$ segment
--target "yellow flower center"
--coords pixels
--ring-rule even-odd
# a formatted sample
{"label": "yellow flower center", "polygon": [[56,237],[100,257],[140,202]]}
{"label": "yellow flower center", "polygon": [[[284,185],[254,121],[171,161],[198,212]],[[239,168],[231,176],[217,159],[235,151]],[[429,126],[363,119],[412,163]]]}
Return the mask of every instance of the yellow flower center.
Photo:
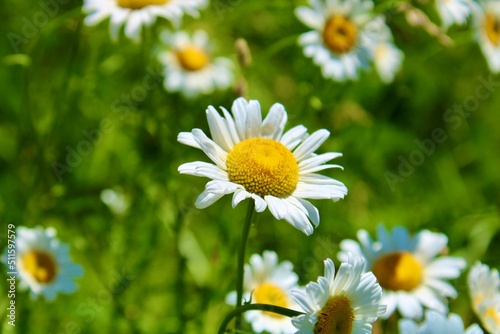
{"label": "yellow flower center", "polygon": [[242,185],[247,191],[258,195],[262,197],[269,195],[281,198],[291,194],[297,185],[299,175],[298,170],[298,164],[294,156],[290,150],[281,143],[271,139],[263,138],[251,138],[243,141],[234,146],[228,155],[226,165],[230,181]]}
{"label": "yellow flower center", "polygon": [[352,50],[356,44],[357,40],[357,28],[355,24],[349,19],[344,16],[338,15],[333,15],[326,23],[323,32],[323,39],[325,44],[332,52],[340,54],[346,53]]}
{"label": "yellow flower center", "polygon": [[140,9],[147,6],[152,5],[162,5],[168,2],[170,0],[118,0],[118,7],[133,9],[133,10]]}
{"label": "yellow flower center", "polygon": [[52,255],[39,251],[34,250],[27,253],[22,256],[22,264],[25,270],[39,283],[48,283],[52,282],[55,278],[57,273],[57,265]]}
{"label": "yellow flower center", "polygon": [[322,309],[318,312],[316,324],[315,323],[313,334],[349,334],[352,332],[353,324],[355,318],[348,298],[344,296],[335,296],[330,298]]}
{"label": "yellow flower center", "polygon": [[406,251],[385,254],[377,260],[373,266],[372,271],[381,286],[386,289],[395,291],[400,290],[410,291],[420,285],[423,274],[423,267],[419,260],[410,253]]}
{"label": "yellow flower center", "polygon": [[497,17],[496,18],[493,14],[489,13],[490,14],[486,14],[485,26],[484,27],[486,34],[486,35],[491,43],[499,47],[500,43],[500,22]]}
{"label": "yellow flower center", "polygon": [[491,306],[489,307],[488,307],[485,313],[485,318],[489,318],[493,320],[494,321],[496,326],[500,326],[500,312],[495,307]]}
{"label": "yellow flower center", "polygon": [[[253,292],[253,298],[256,303],[261,303],[284,307],[284,308],[288,307],[287,295],[281,288],[276,285],[272,283],[263,283],[258,286]],[[276,313],[264,311],[266,315],[277,318],[281,318],[285,316]]]}
{"label": "yellow flower center", "polygon": [[192,71],[196,71],[201,69],[205,67],[210,61],[208,56],[204,50],[196,46],[191,45],[183,48],[175,53],[180,64],[185,70]]}

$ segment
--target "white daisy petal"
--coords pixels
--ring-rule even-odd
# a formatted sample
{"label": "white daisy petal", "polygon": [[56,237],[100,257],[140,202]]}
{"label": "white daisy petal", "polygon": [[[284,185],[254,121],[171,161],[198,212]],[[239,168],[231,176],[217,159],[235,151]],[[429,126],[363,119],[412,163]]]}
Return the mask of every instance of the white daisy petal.
{"label": "white daisy petal", "polygon": [[259,102],[255,100],[250,100],[248,104],[246,122],[247,122],[246,133],[246,138],[251,138],[259,136],[259,134],[262,124],[262,116]]}
{"label": "white daisy petal", "polygon": [[223,194],[216,194],[210,193],[205,190],[197,197],[195,204],[196,208],[202,209],[206,208],[214,203],[222,197],[225,195]]}
{"label": "white daisy petal", "polygon": [[311,167],[315,167],[329,161],[338,157],[342,156],[342,154],[341,153],[329,152],[331,153],[327,153],[319,155],[303,160],[299,163],[299,167],[302,171],[302,169],[306,169]]}
{"label": "white daisy petal", "polygon": [[211,134],[213,139],[221,148],[227,152],[231,150],[234,145],[231,135],[227,126],[223,118],[219,116],[219,115],[213,106],[209,106],[206,112],[209,126]]}
{"label": "white daisy petal", "polygon": [[228,181],[227,174],[226,172],[220,169],[216,166],[212,164],[208,163],[200,162],[194,162],[190,163],[186,163],[182,165],[178,168],[179,173],[183,174],[187,174],[196,176],[207,177],[213,179]]}
{"label": "white daisy petal", "polygon": [[344,197],[347,193],[347,189],[345,186],[333,185],[324,185],[308,184],[299,182],[295,190],[292,195],[299,198],[323,199],[327,199],[338,200]]}
{"label": "white daisy petal", "polygon": [[247,123],[247,116],[248,102],[243,98],[237,98],[233,103],[231,109],[233,114],[237,132],[240,139],[241,140],[247,139],[246,133]]}
{"label": "white daisy petal", "polygon": [[399,293],[398,296],[398,308],[402,315],[407,318],[421,318],[423,314],[423,310],[422,306],[419,302],[414,296],[404,293]]}
{"label": "white daisy petal", "polygon": [[328,169],[335,168],[343,169],[343,167],[339,165],[335,164],[327,164],[323,165],[320,165],[312,167],[304,167],[300,169],[300,174],[303,175],[309,174]]}
{"label": "white daisy petal", "polygon": [[217,166],[223,170],[225,170],[226,166],[225,161],[226,163],[227,153],[222,150],[219,146],[205,135],[202,130],[197,129],[192,130],[192,134],[197,143],[204,152]]}
{"label": "white daisy petal", "polygon": [[277,141],[281,136],[287,121],[287,114],[282,104],[276,103],[271,108],[268,114],[264,120],[261,127],[260,132],[261,136],[267,138],[271,138]]}
{"label": "white daisy petal", "polygon": [[445,278],[443,279],[455,278],[459,276],[461,271],[466,267],[466,261],[461,258],[446,257],[442,257],[432,261],[426,268],[426,272],[430,275],[435,278]]}
{"label": "white daisy petal", "polygon": [[247,190],[241,189],[237,189],[234,193],[232,201],[232,207],[234,208],[242,201],[247,198],[251,198],[251,194],[246,191]]}
{"label": "white daisy petal", "polygon": [[294,155],[298,161],[302,161],[305,158],[310,156],[316,149],[320,147],[323,142],[328,138],[330,134],[329,131],[323,129],[315,132],[310,136],[302,142],[300,146],[294,150]]}
{"label": "white daisy petal", "polygon": [[284,219],[294,227],[307,235],[310,235],[315,231],[310,223],[308,218],[305,213],[295,206],[288,202],[284,201],[287,205],[287,213],[284,218]]}
{"label": "white daisy petal", "polygon": [[[300,198],[296,198],[297,201],[300,202],[306,211],[307,216],[308,216],[316,227],[319,225],[320,221],[319,210],[308,201]],[[293,198],[292,196],[291,199]]]}
{"label": "white daisy petal", "polygon": [[141,28],[144,23],[144,19],[142,14],[140,14],[145,12],[137,12],[132,11],[125,25],[125,35],[131,39],[137,42],[140,38]]}
{"label": "white daisy petal", "polygon": [[235,123],[233,119],[229,113],[225,108],[221,107],[222,112],[223,110],[224,117],[225,117],[229,132],[232,138],[233,143],[236,144],[240,142],[241,141],[239,137],[237,132]]}
{"label": "white daisy petal", "polygon": [[255,210],[258,212],[263,212],[267,207],[268,206],[266,201],[264,199],[257,195],[253,194],[251,194],[251,197],[254,199],[255,203]]}
{"label": "white daisy petal", "polygon": [[284,134],[280,141],[283,145],[285,145],[288,149],[293,150],[305,137],[307,133],[307,129],[302,124],[291,129]]}
{"label": "white daisy petal", "polygon": [[324,16],[320,13],[308,7],[297,7],[295,10],[295,15],[305,24],[311,28],[313,28],[319,30],[323,28],[324,22]]}
{"label": "white daisy petal", "polygon": [[205,189],[207,191],[214,194],[220,194],[225,195],[230,194],[235,192],[236,190],[242,188],[239,185],[228,181],[218,180],[212,180],[207,183]]}
{"label": "white daisy petal", "polygon": [[83,7],[83,11],[88,15],[84,22],[88,25],[93,25],[99,23],[107,17],[111,17],[110,24],[110,30],[112,39],[116,40],[118,36],[119,30],[124,23],[125,25],[125,35],[130,38],[137,41],[140,39],[140,33],[143,26],[149,26],[154,23],[157,17],[161,17],[170,20],[173,25],[178,25],[183,15],[185,14],[196,17],[198,15],[198,11],[202,6],[202,2],[196,1],[170,0],[163,4],[155,3],[148,4],[142,2],[130,1],[125,3],[117,1],[104,1],[84,0]]}
{"label": "white daisy petal", "polygon": [[288,205],[282,199],[272,196],[265,196],[265,198],[264,198],[268,205],[270,211],[275,218],[279,220],[283,219],[287,216],[288,210]]}

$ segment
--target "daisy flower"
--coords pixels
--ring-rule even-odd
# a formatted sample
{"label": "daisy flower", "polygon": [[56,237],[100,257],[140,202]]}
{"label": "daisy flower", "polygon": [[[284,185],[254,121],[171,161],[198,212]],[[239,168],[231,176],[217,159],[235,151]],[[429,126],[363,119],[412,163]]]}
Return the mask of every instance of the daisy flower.
{"label": "daisy flower", "polygon": [[445,235],[424,230],[412,237],[404,227],[395,227],[390,234],[383,226],[378,226],[378,241],[373,241],[366,230],[360,230],[357,235],[359,243],[353,240],[345,240],[341,242],[338,257],[342,261],[351,253],[364,257],[367,262],[367,270],[371,270],[384,290],[382,304],[387,305],[387,311],[381,318],[388,318],[397,309],[405,318],[422,318],[424,306],[442,313],[447,313],[446,297],[457,297],[457,291],[445,280],[457,278],[466,264],[465,260],[461,258],[443,256],[435,257],[446,248],[448,240]]}
{"label": "daisy flower", "polygon": [[385,310],[385,306],[381,305],[382,290],[372,272],[364,273],[365,262],[361,257],[348,257],[348,261],[340,265],[337,275],[335,275],[335,265],[331,259],[324,260],[325,268],[324,277],[319,277],[316,283],[311,281],[304,290],[292,290],[292,296],[306,313],[302,315],[292,318],[293,325],[298,329],[297,334],[337,333],[342,334],[370,334],[372,330],[372,324]]}
{"label": "daisy flower", "polygon": [[175,27],[179,26],[182,17],[184,13],[195,17],[199,14],[198,10],[206,5],[207,0],[84,0],[83,11],[89,15],[85,19],[85,25],[93,26],[110,17],[110,33],[113,40],[117,40],[120,29],[124,24],[125,28],[125,35],[136,42],[140,40],[141,34],[142,26],[150,26],[155,22],[157,17],[162,17],[172,22]]}
{"label": "daisy flower", "polygon": [[309,0],[311,7],[302,6],[297,8],[295,13],[299,20],[309,27],[315,29],[301,35],[298,43],[303,46],[305,56],[312,58],[314,63],[322,68],[323,76],[337,81],[354,80],[358,79],[358,69],[367,67],[372,55],[374,43],[370,42],[371,36],[365,33],[366,25],[376,18],[372,14],[373,4],[372,0]]}
{"label": "daisy flower", "polygon": [[178,135],[179,142],[202,150],[211,159],[214,164],[203,162],[192,162],[181,165],[178,169],[181,174],[189,174],[213,179],[206,184],[205,189],[198,197],[195,204],[199,208],[206,208],[227,194],[233,194],[232,202],[233,208],[246,198],[255,200],[255,210],[260,213],[268,207],[273,216],[278,219],[284,219],[298,229],[309,235],[313,233],[313,227],[310,223],[309,218],[316,227],[319,223],[319,210],[304,198],[338,200],[347,194],[347,189],[342,182],[316,173],[322,170],[332,168],[343,168],[336,164],[323,164],[343,154],[339,153],[314,154],[314,151],[330,136],[326,129],[319,130],[307,137],[307,128],[301,125],[294,127],[283,134],[287,119],[287,114],[283,106],[277,103],[272,106],[266,118],[263,121],[259,101],[238,98],[232,105],[232,117],[225,108],[221,108],[224,116],[220,116],[214,107],[209,106],[206,112],[212,139],[208,138],[201,129],[194,129],[190,132],[183,132]]}
{"label": "daisy flower", "polygon": [[[250,300],[254,303],[260,303],[273,305],[296,310],[300,310],[291,297],[290,293],[292,288],[297,288],[298,277],[293,271],[293,266],[291,262],[287,261],[283,261],[278,264],[278,257],[276,253],[272,251],[264,251],[262,257],[257,254],[253,254],[250,258],[250,264],[245,264],[244,277],[244,300]],[[245,320],[252,325],[253,331],[260,333],[266,331],[272,334],[287,334],[292,332],[294,328],[289,317],[266,311],[249,311],[245,313]],[[236,305],[236,292],[232,291],[226,298],[226,302],[231,305]]]}
{"label": "daisy flower", "polygon": [[165,79],[164,80],[164,86],[167,91],[174,92],[179,92],[188,97],[192,97],[200,94],[209,94],[215,89],[223,90],[229,87],[233,81],[233,64],[229,59],[221,57],[211,59],[209,42],[207,34],[203,30],[198,30],[191,37],[185,31],[180,31],[172,34],[168,32],[162,33],[162,39],[168,50],[158,53],[158,61],[164,66]]}
{"label": "daisy flower", "polygon": [[452,25],[456,24],[459,25],[463,25],[467,23],[467,18],[472,12],[471,0],[436,0],[436,7],[439,14],[441,18],[443,28],[446,29]]}
{"label": "daisy flower", "polygon": [[[20,281],[19,286],[21,290],[30,289],[32,298],[42,295],[49,301],[54,299],[58,293],[72,293],[78,288],[73,279],[83,276],[83,270],[80,265],[72,263],[70,258],[68,246],[60,242],[56,237],[56,230],[52,228],[43,229],[41,226],[31,229],[24,227],[18,227],[16,230],[16,255],[17,275]],[[2,262],[7,263],[8,253],[6,250],[2,258]]]}
{"label": "daisy flower", "polygon": [[480,263],[476,263],[471,269],[468,275],[468,285],[474,311],[486,329],[491,333],[500,333],[500,280],[498,271],[495,269],[490,269],[487,265]]}
{"label": "daisy flower", "polygon": [[371,46],[370,49],[372,53],[372,58],[377,72],[382,81],[387,84],[393,81],[396,73],[398,72],[401,66],[404,56],[403,52],[393,43],[393,37],[390,29],[385,23],[383,16],[379,16],[375,19],[367,24],[365,34],[371,38],[367,38],[368,42]]}
{"label": "daisy flower", "polygon": [[500,73],[500,2],[495,0],[481,0],[478,6],[474,6],[473,15],[476,34],[476,38],[485,57],[489,67],[493,73]]}
{"label": "daisy flower", "polygon": [[448,317],[438,312],[431,310],[427,310],[425,316],[425,320],[420,325],[410,319],[401,319],[399,322],[399,330],[401,334],[441,334],[445,333],[460,334],[483,334],[483,332],[477,324],[473,324],[464,331],[464,325],[462,319],[457,314],[449,314]]}

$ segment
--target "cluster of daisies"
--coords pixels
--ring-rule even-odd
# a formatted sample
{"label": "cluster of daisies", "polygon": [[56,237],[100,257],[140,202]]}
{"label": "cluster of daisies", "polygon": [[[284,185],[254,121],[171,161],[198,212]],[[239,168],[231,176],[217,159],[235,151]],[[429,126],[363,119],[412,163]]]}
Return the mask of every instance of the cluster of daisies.
{"label": "cluster of daisies", "polygon": [[[325,275],[303,287],[298,287],[298,277],[293,271],[293,265],[287,261],[279,263],[277,254],[271,251],[252,255],[244,271],[244,298],[247,302],[272,305],[299,311],[304,313],[292,319],[269,311],[249,310],[244,316],[255,332],[315,334],[322,333],[371,333],[372,323],[378,319],[386,319],[396,313],[401,314],[400,333],[483,333],[478,324],[465,329],[461,318],[455,314],[448,314],[448,299],[457,297],[457,292],[449,281],[458,278],[467,265],[462,258],[441,255],[447,251],[448,237],[425,229],[412,237],[404,227],[396,227],[391,232],[380,226],[374,241],[365,229],[357,233],[358,240],[343,240],[337,257],[342,262],[337,272],[331,259],[325,260]],[[231,108],[231,113],[221,106],[222,115],[211,105],[206,111],[211,139],[200,129],[179,133],[178,142],[202,150],[212,163],[199,161],[182,164],[177,170],[182,173],[211,179],[194,204],[199,208],[206,208],[226,195],[232,194],[233,208],[246,199],[252,200],[258,213],[268,209],[277,220],[284,220],[307,235],[311,235],[320,222],[319,210],[306,199],[326,199],[337,201],[347,195],[347,189],[342,182],[318,173],[323,170],[342,166],[326,163],[342,155],[334,152],[318,154],[314,153],[328,137],[330,132],[323,129],[309,134],[301,124],[286,131],[287,114],[282,104],[274,104],[263,119],[259,101],[237,98]],[[486,265],[477,264],[470,271],[468,281],[474,310],[485,328],[491,333],[500,333],[500,283],[497,271],[490,271]],[[236,292],[231,292],[226,299],[227,303],[237,305]]]}
{"label": "cluster of daisies", "polygon": [[172,29],[165,29],[160,35],[157,57],[158,62],[163,66],[164,80],[164,88],[169,92],[178,92],[189,98],[195,97],[201,94],[209,94],[216,90],[224,90],[231,86],[234,80],[233,63],[230,59],[223,57],[213,57],[213,49],[206,32],[202,30],[197,30],[191,34],[179,29],[184,14],[194,17],[199,17],[199,11],[208,5],[208,0],[84,0],[83,11],[89,14],[85,19],[85,23],[90,26],[96,25],[105,19],[109,18],[111,39],[117,41],[123,26],[125,36],[136,42],[140,41],[142,33],[149,27],[154,24],[157,18],[163,18],[171,22]]}
{"label": "cluster of daisies", "polygon": [[[253,254],[250,258],[250,263],[246,265],[244,278],[245,300],[251,303],[269,304],[298,311],[304,314],[291,318],[267,311],[252,310],[245,313],[245,319],[256,333],[268,332],[274,334],[298,333],[303,334],[334,333],[372,333],[372,325],[378,318],[386,319],[396,313],[400,315],[399,334],[441,334],[445,333],[462,334],[482,334],[482,329],[476,323],[465,329],[461,317],[448,311],[448,298],[457,298],[457,291],[448,281],[458,278],[467,263],[461,258],[438,255],[446,249],[447,239],[445,235],[424,230],[412,237],[404,227],[396,227],[390,232],[380,225],[377,240],[373,241],[365,230],[358,231],[358,242],[344,239],[337,257],[341,262],[337,272],[332,259],[325,259],[324,275],[302,287],[298,285],[298,277],[289,261],[278,262],[278,255],[272,251],[264,251],[263,255]],[[473,309],[487,331],[493,334],[500,332],[500,282],[498,272],[483,264],[477,263],[471,269],[468,276],[468,283]],[[226,303],[235,305],[236,292],[227,294]]]}
{"label": "cluster of daisies", "polygon": [[[200,30],[190,34],[179,29],[183,15],[198,17],[201,10],[208,6],[208,0],[84,0],[83,10],[87,15],[84,22],[91,27],[108,18],[112,40],[118,40],[122,26],[125,36],[135,41],[140,41],[142,33],[156,22],[157,18],[163,18],[170,22],[172,28],[160,34],[161,50],[157,55],[158,60],[164,69],[164,88],[170,92],[179,92],[187,97],[194,97],[200,94],[209,94],[215,90],[224,90],[231,86],[234,80],[234,68],[232,60],[225,57],[213,57],[213,52],[207,34]],[[377,14],[372,0],[309,0],[309,6],[300,6],[296,8],[295,13],[298,19],[312,30],[300,35],[299,42],[305,55],[321,68],[323,77],[337,81],[357,80],[361,71],[373,67],[384,83],[391,83],[402,64],[404,53],[395,45],[392,33],[383,14]],[[412,24],[421,24],[424,20],[444,35],[450,26],[469,24],[474,30],[474,37],[478,42],[492,72],[500,73],[500,6],[496,0],[436,0],[435,5],[441,20],[441,28],[436,27],[422,12],[415,14]],[[404,14],[404,9],[396,7],[389,15]],[[425,16],[425,20],[418,16]]]}
{"label": "cluster of daisies", "polygon": [[[310,7],[304,6],[298,7],[295,12],[298,19],[313,30],[300,35],[299,43],[303,46],[305,56],[312,58],[313,62],[321,68],[323,76],[337,81],[356,80],[361,69],[369,69],[371,62],[383,82],[388,83],[393,81],[395,75],[400,68],[404,57],[402,51],[395,46],[390,28],[386,25],[384,15],[374,15],[374,3],[370,0],[309,0]],[[491,71],[495,73],[500,73],[500,3],[496,0],[436,0],[435,4],[441,20],[442,27],[439,33],[444,34],[450,26],[470,23],[474,31],[474,37],[479,44]],[[423,12],[413,10],[412,15],[417,17],[413,23],[432,25]],[[404,11],[402,5],[400,12]]]}

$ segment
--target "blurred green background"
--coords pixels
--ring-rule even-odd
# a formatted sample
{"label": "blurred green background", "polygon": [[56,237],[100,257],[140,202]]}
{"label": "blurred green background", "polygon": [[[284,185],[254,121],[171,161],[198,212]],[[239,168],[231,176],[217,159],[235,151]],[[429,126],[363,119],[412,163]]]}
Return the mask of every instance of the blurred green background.
{"label": "blurred green background", "polygon": [[[1,329],[6,333],[214,333],[230,307],[224,304],[225,294],[234,289],[236,276],[236,253],[247,202],[232,210],[228,196],[205,210],[194,209],[194,201],[208,180],[177,174],[180,163],[209,159],[200,151],[177,143],[177,133],[197,128],[209,131],[204,112],[208,105],[230,107],[237,94],[230,90],[188,101],[178,94],[167,93],[162,87],[160,70],[154,56],[160,31],[171,26],[162,18],[146,33],[142,44],[134,44],[122,36],[118,44],[110,41],[107,21],[95,27],[84,27],[80,1],[63,4],[56,14],[15,50],[8,33],[22,35],[23,25],[41,10],[40,3],[26,0],[5,0],[0,3],[1,32],[0,103],[0,219],[2,226],[0,246],[4,250],[6,225],[56,227],[60,240],[70,245],[72,258],[86,268],[77,293],[59,296],[54,302],[32,301],[26,292],[18,295],[17,327],[6,326],[6,291],[0,299]],[[283,221],[276,221],[268,211],[258,215],[248,243],[247,256],[268,249],[275,250],[281,259],[292,261],[303,285],[323,273],[323,260],[328,256],[335,260],[340,240],[354,237],[360,227],[374,232],[378,223],[407,226],[413,233],[423,228],[445,233],[449,238],[450,254],[465,257],[470,265],[478,259],[493,266],[499,266],[500,145],[498,76],[491,76],[469,27],[454,28],[448,33],[455,41],[454,47],[445,47],[420,29],[409,26],[402,14],[392,11],[390,23],[397,44],[405,54],[404,66],[391,85],[382,84],[374,71],[361,74],[359,81],[340,84],[322,78],[319,68],[304,56],[295,39],[308,29],[297,20],[292,10],[306,1],[214,1],[202,12],[199,19],[184,17],[183,30],[206,29],[219,54],[236,60],[235,39],[241,36],[247,40],[254,60],[250,67],[235,74],[248,82],[247,98],[259,100],[265,113],[275,101],[284,104],[289,116],[288,128],[303,123],[311,132],[325,127],[332,135],[318,152],[340,151],[345,155],[336,161],[345,168],[324,173],[345,183],[350,194],[338,203],[312,201],[320,209],[321,225],[310,238]],[[426,141],[438,127],[444,130],[446,137],[403,182],[387,183],[388,172],[397,175],[402,159],[409,161],[411,153],[419,149],[415,141]],[[489,96],[470,112],[470,117],[447,122],[442,118],[447,110],[473,96],[482,79],[498,83]],[[451,310],[463,316],[465,324],[476,320],[471,313],[464,275],[454,283],[460,296],[450,303]],[[103,191],[110,188],[129,205],[123,213],[116,213],[100,199]],[[127,105],[125,101],[148,75],[158,83],[145,96]],[[67,152],[79,149],[86,153],[75,160],[69,170],[54,171],[54,162],[68,166]],[[82,146],[88,133],[94,134],[105,129],[90,148]],[[431,2],[420,7],[433,19],[437,17]],[[0,289],[7,291],[3,269]]]}

